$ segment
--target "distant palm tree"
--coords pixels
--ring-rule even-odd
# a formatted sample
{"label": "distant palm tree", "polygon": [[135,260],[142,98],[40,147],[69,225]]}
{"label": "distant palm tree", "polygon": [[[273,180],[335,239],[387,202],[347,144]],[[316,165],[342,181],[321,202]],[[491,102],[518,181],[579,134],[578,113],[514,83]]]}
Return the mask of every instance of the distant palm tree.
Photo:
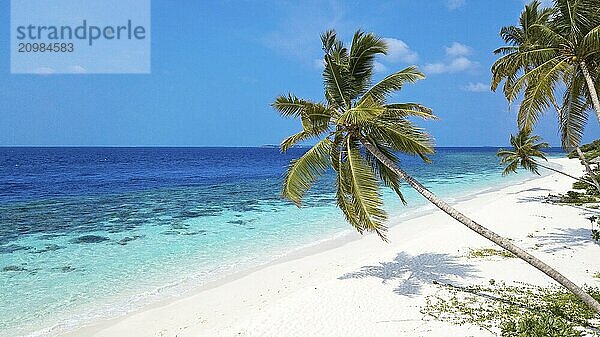
{"label": "distant palm tree", "polygon": [[[576,20],[578,15],[587,15],[590,8],[582,8],[582,1],[561,0],[556,3],[557,8],[542,8],[537,0],[525,6],[519,21],[520,25],[503,27],[499,34],[508,45],[497,49],[494,53],[503,55],[492,65],[492,90],[496,90],[499,84],[504,81],[503,91],[510,103],[524,92],[524,98],[518,113],[518,124],[520,129],[531,130],[541,114],[552,105],[557,112],[563,148],[566,150],[575,149],[590,178],[592,184],[600,192],[600,184],[578,146],[587,120],[587,111],[591,106],[591,99],[586,99],[586,87],[583,69],[589,64],[593,67],[597,66],[600,55],[600,40],[596,41],[578,42],[578,37],[570,32],[578,30],[574,26],[585,26],[588,31],[587,35],[592,41],[594,35],[600,33],[593,24],[579,24],[577,20],[565,22],[565,12],[573,13]],[[562,80],[567,86],[561,107],[555,97],[556,87]],[[596,10],[591,17],[597,27],[600,20],[600,5],[594,1]],[[559,40],[558,31],[574,40],[565,46],[566,40]],[[579,53],[584,61],[575,62]],[[592,96],[597,94],[594,88]]]}
{"label": "distant palm tree", "polygon": [[391,188],[404,200],[399,188],[402,179],[440,209],[472,230],[512,253],[546,274],[570,290],[598,312],[600,312],[600,304],[580,288],[557,271],[511,242],[470,219],[439,198],[399,167],[396,151],[418,156],[429,162],[428,155],[434,152],[431,137],[407,119],[412,116],[428,119],[435,118],[429,109],[417,103],[387,103],[389,95],[400,90],[405,83],[423,79],[424,75],[413,66],[388,76],[371,87],[375,56],[387,53],[387,45],[382,39],[370,33],[355,32],[350,50],[344,47],[334,31],[328,31],[321,36],[325,55],[323,75],[326,102],[318,103],[302,99],[290,94],[278,97],[272,105],[282,116],[300,119],[302,130],[283,141],[280,148],[285,151],[298,142],[310,139],[319,141],[302,156],[291,162],[283,182],[283,196],[300,206],[303,197],[317,179],[331,167],[336,172],[336,200],[347,221],[361,233],[372,230],[385,240],[386,228],[384,224],[387,216],[383,209],[378,181]]}
{"label": "distant palm tree", "polygon": [[540,163],[536,158],[547,160],[542,150],[550,146],[546,143],[541,143],[541,137],[535,135],[531,135],[531,131],[522,130],[516,135],[511,135],[510,142],[513,147],[512,150],[501,149],[497,152],[497,156],[501,158],[501,164],[506,166],[502,174],[504,175],[516,172],[519,166],[536,174],[539,174],[538,167],[542,167],[548,170],[559,173],[571,178],[588,184],[592,184],[591,182],[571,175]]}

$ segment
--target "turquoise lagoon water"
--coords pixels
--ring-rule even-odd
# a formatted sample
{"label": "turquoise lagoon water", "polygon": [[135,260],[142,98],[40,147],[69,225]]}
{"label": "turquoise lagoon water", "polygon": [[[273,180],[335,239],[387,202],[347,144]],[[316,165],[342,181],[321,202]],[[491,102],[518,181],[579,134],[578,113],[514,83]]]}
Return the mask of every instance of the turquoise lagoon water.
{"label": "turquoise lagoon water", "polygon": [[[178,296],[207,282],[271,261],[291,251],[348,233],[350,228],[334,205],[332,175],[325,176],[307,197],[303,208],[299,209],[280,198],[281,177],[289,160],[302,154],[304,150],[296,148],[284,156],[275,149],[263,148],[1,148],[0,153],[0,336],[50,336],[103,319],[115,317],[161,299]],[[433,158],[434,163],[427,165],[412,157],[402,157],[402,166],[433,191],[451,201],[481,191],[517,182],[531,176],[525,173],[501,178],[495,148],[441,148]],[[410,205],[404,207],[390,190],[383,193],[390,216],[409,217],[425,205],[425,201],[405,186],[403,190]]]}

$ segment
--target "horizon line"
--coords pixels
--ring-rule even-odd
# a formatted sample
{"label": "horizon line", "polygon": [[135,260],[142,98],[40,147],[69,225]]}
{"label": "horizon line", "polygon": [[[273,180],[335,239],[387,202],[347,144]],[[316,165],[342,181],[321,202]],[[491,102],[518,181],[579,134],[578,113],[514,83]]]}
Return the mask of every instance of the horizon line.
{"label": "horizon line", "polygon": [[[186,145],[0,145],[0,149],[13,148],[116,148],[128,148],[132,149],[137,148],[250,148],[279,149],[279,145],[264,144],[266,145]],[[510,145],[487,145],[465,146],[456,145],[454,146],[436,146],[433,148],[495,148],[510,147]],[[312,145],[301,145],[293,147],[299,149],[312,147]],[[549,148],[556,149],[556,148],[563,149],[559,146],[550,146]]]}

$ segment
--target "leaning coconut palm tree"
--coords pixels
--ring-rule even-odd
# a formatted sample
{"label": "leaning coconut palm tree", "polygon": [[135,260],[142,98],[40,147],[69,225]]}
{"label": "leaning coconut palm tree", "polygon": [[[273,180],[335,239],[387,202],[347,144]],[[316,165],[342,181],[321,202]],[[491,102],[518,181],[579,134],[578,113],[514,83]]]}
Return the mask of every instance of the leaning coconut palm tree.
{"label": "leaning coconut palm tree", "polygon": [[516,135],[511,135],[510,142],[513,148],[512,150],[501,149],[497,152],[497,156],[501,158],[501,165],[506,166],[501,174],[505,175],[516,172],[519,166],[534,173],[539,175],[538,166],[554,172],[558,173],[587,184],[592,184],[591,182],[581,178],[576,177],[541,163],[536,158],[548,161],[542,149],[549,148],[549,143],[541,142],[541,137],[536,135],[532,135],[530,130],[522,130]]}
{"label": "leaning coconut palm tree", "polygon": [[[495,91],[501,82],[505,81],[503,91],[510,103],[524,92],[524,99],[519,108],[517,121],[520,129],[525,130],[531,130],[543,112],[552,106],[557,112],[563,148],[568,151],[575,148],[590,177],[591,182],[600,192],[600,185],[579,147],[584,127],[587,121],[587,111],[591,106],[585,97],[585,83],[581,77],[571,75],[572,69],[565,71],[562,78],[556,74],[549,76],[542,72],[542,80],[534,76],[528,77],[531,72],[543,70],[548,63],[547,57],[540,57],[550,49],[545,45],[545,34],[541,27],[553,26],[556,19],[553,15],[557,10],[553,8],[542,8],[539,1],[535,0],[528,4],[520,15],[519,26],[508,26],[502,28],[500,34],[507,45],[496,49],[494,53],[503,55],[492,65],[492,90]],[[561,80],[569,85],[564,94],[562,107],[559,105],[555,97],[556,86]],[[559,73],[561,67],[551,69]]]}
{"label": "leaning coconut palm tree", "polygon": [[307,139],[317,140],[316,144],[301,157],[291,162],[283,182],[283,196],[299,206],[305,193],[309,190],[315,181],[331,167],[336,174],[336,200],[347,221],[362,233],[366,231],[374,232],[384,239],[386,231],[385,222],[387,216],[382,207],[378,181],[393,189],[403,201],[399,188],[401,179],[405,181],[419,193],[443,211],[477,233],[497,244],[546,274],[570,290],[599,313],[600,304],[575,284],[557,271],[511,242],[470,219],[436,196],[402,169],[395,154],[399,152],[420,156],[425,162],[434,151],[431,137],[423,130],[414,125],[408,118],[414,116],[429,119],[434,118],[431,110],[417,103],[388,103],[389,95],[401,89],[405,83],[412,83],[425,77],[413,66],[388,76],[371,87],[375,56],[387,53],[386,43],[380,38],[370,33],[356,32],[349,51],[337,37],[335,31],[328,31],[322,35],[325,67],[323,73],[325,101],[321,103],[301,99],[291,94],[278,97],[272,105],[283,116],[299,119],[303,128],[300,132],[284,140],[280,146],[284,152],[294,144]]}

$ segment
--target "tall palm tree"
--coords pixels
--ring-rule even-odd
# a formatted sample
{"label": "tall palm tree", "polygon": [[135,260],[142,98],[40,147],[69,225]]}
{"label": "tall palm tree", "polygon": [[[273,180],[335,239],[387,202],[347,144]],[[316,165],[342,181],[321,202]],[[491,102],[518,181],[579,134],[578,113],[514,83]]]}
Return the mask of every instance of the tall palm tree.
{"label": "tall palm tree", "polygon": [[[542,8],[539,1],[535,0],[526,6],[520,16],[518,26],[511,25],[501,28],[500,35],[507,44],[497,49],[493,53],[502,56],[492,65],[492,90],[496,91],[500,83],[505,80],[503,91],[506,97],[511,101],[524,90],[528,95],[534,90],[528,90],[523,86],[517,87],[522,90],[517,93],[514,89],[518,81],[527,73],[539,66],[538,59],[532,55],[531,50],[537,48],[539,44],[539,30],[536,30],[537,25],[544,24],[548,22],[553,10],[549,8]],[[529,104],[521,104],[518,113],[518,124],[520,129],[527,129],[532,127],[544,111],[552,105],[559,111],[558,103],[554,99],[553,90],[541,92],[544,105],[541,110],[539,106],[533,106]]]}
{"label": "tall palm tree", "polygon": [[580,178],[571,175],[540,163],[536,158],[547,160],[543,150],[549,147],[548,143],[540,142],[542,138],[536,135],[532,135],[530,130],[520,130],[517,135],[511,135],[510,142],[513,147],[512,150],[501,149],[497,152],[497,156],[501,158],[501,163],[505,168],[502,173],[504,175],[516,172],[519,166],[536,174],[539,174],[538,167],[542,167],[548,170],[558,173],[587,184],[592,184],[590,181]]}
{"label": "tall palm tree", "polygon": [[429,109],[417,103],[388,103],[389,95],[400,90],[405,83],[423,79],[424,75],[413,66],[388,76],[371,87],[375,56],[387,53],[387,45],[382,39],[370,33],[356,32],[349,51],[331,30],[322,35],[325,68],[323,72],[325,101],[321,103],[301,99],[291,94],[278,97],[272,105],[283,116],[301,120],[302,131],[282,141],[281,148],[284,152],[297,142],[309,139],[317,140],[316,144],[301,157],[291,162],[283,182],[283,196],[300,206],[304,195],[317,179],[331,167],[336,172],[336,200],[347,221],[360,232],[371,231],[385,239],[386,228],[384,223],[388,215],[383,211],[378,181],[391,188],[404,200],[399,189],[400,181],[404,180],[419,193],[443,211],[472,230],[502,247],[541,271],[569,289],[591,307],[600,313],[600,304],[575,284],[557,271],[511,242],[470,219],[440,199],[401,168],[394,153],[400,152],[420,156],[425,162],[434,151],[431,137],[407,119],[412,116],[428,119],[435,118]]}
{"label": "tall palm tree", "polygon": [[[508,73],[499,73],[500,77],[494,76],[495,85],[506,77],[505,93],[508,99],[512,101],[524,90],[523,106],[531,113],[542,111],[551,104],[550,100],[558,83],[563,82],[567,88],[566,93],[570,96],[576,97],[579,103],[590,101],[600,122],[600,103],[595,83],[598,77],[598,67],[600,59],[600,3],[596,0],[555,0],[553,7],[548,10],[539,10],[535,1],[527,7],[524,12],[532,14],[534,9],[539,13],[544,13],[537,22],[531,22],[527,39],[529,43],[519,46],[518,54],[512,49],[500,49],[499,51],[506,54],[497,61],[495,66],[507,69],[522,67],[525,59],[529,69],[519,76],[511,77]],[[536,118],[534,114],[532,118],[534,123]],[[567,104],[567,98],[563,104]]]}
{"label": "tall palm tree", "polygon": [[[557,113],[563,147],[566,151],[575,148],[590,178],[592,184],[600,192],[600,184],[578,146],[587,120],[587,112],[591,105],[585,94],[585,85],[583,77],[577,75],[577,63],[574,68],[568,64],[574,60],[572,56],[559,54],[560,46],[549,46],[548,27],[561,27],[557,8],[542,8],[539,1],[535,0],[528,4],[520,15],[519,26],[502,27],[500,34],[507,45],[497,49],[494,53],[503,55],[492,65],[492,90],[496,90],[499,84],[504,81],[503,91],[510,103],[524,92],[524,98],[518,113],[518,124],[520,129],[530,130],[543,112],[553,106]],[[568,86],[564,93],[562,107],[558,103],[555,97],[556,85],[562,81]],[[596,64],[599,54],[595,51],[588,52],[591,64]],[[577,48],[573,47],[571,52],[576,54]],[[562,1],[563,4],[570,5],[569,1]],[[596,5],[599,11],[600,6]]]}

